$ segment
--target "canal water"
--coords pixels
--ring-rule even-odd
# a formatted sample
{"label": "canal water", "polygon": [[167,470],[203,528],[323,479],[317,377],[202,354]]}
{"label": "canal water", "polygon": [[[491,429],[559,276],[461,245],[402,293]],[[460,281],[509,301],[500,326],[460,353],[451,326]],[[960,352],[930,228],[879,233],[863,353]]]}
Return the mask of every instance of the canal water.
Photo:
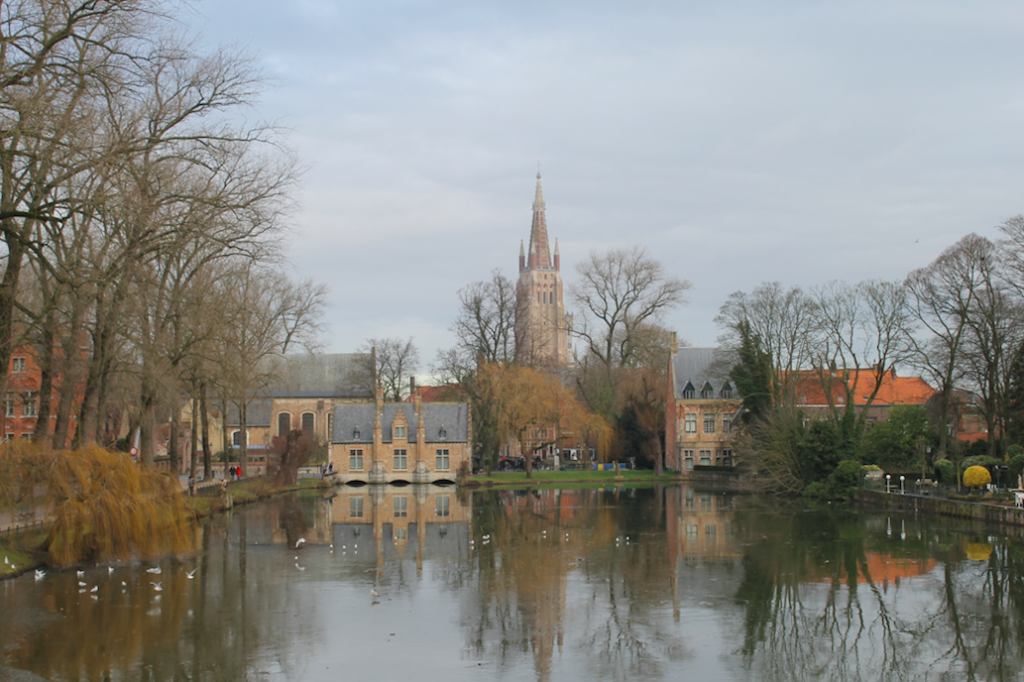
{"label": "canal water", "polygon": [[794,503],[674,486],[636,489],[466,493],[448,487],[368,487],[344,489],[330,500],[316,494],[278,498],[211,521],[204,527],[201,552],[193,557],[134,565],[23,576],[0,584],[0,680],[477,680],[943,680],[1019,680],[1024,669],[1024,543],[1003,529],[935,518],[868,513],[830,505],[813,509]]}

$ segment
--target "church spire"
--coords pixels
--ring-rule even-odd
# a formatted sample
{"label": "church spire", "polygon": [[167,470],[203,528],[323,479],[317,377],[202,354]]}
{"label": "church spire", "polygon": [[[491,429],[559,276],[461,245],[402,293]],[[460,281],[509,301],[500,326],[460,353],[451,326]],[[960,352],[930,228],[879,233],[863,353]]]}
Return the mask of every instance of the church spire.
{"label": "church spire", "polygon": [[533,205],[533,217],[530,240],[530,268],[550,268],[552,264],[546,224],[545,207],[542,190],[541,175],[538,170],[535,198]]}

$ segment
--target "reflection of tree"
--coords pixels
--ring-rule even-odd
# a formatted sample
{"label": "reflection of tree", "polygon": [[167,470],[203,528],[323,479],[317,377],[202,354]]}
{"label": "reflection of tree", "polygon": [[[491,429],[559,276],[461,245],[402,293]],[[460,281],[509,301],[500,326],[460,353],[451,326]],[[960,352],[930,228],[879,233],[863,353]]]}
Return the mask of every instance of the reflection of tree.
{"label": "reflection of tree", "polygon": [[[665,630],[664,619],[654,613],[669,589],[669,562],[665,550],[662,490],[611,492],[580,490],[481,493],[474,503],[478,592],[463,606],[468,650],[478,658],[495,660],[502,669],[514,668],[523,656],[532,656],[537,680],[550,680],[555,651],[567,645],[584,653],[590,678],[620,680],[662,675],[665,661],[682,659],[684,649]],[[572,582],[573,609],[566,608]]]}
{"label": "reflection of tree", "polygon": [[[863,515],[846,512],[810,513],[796,510],[788,514],[748,514],[746,532],[755,540],[744,558],[744,578],[735,596],[745,607],[742,652],[745,665],[764,680],[791,680],[812,677],[835,680],[944,678],[944,674],[966,680],[1016,680],[1022,665],[1020,646],[1024,639],[1024,598],[1022,575],[1024,557],[1014,543],[995,548],[985,561],[966,560],[961,550],[961,526],[943,519],[934,526],[910,519],[878,524]],[[942,571],[931,571],[938,558],[942,560]],[[901,580],[915,578],[914,586],[901,585]]]}
{"label": "reflection of tree", "polygon": [[[305,647],[316,645],[323,637],[310,615],[316,612],[310,597],[280,577],[280,566],[271,560],[248,561],[248,546],[243,540],[252,528],[276,525],[277,506],[261,504],[205,525],[201,554],[183,563],[164,562],[162,575],[149,574],[142,567],[87,572],[85,580],[90,587],[80,593],[75,572],[51,573],[37,587],[43,596],[34,593],[0,618],[0,641],[19,644],[5,652],[5,662],[13,668],[27,670],[47,679],[109,679],[112,671],[125,671],[125,679],[172,680],[237,680],[250,678],[268,664],[265,658],[288,679],[302,678],[301,666]],[[301,500],[306,517],[318,499]],[[303,619],[290,617],[301,610],[308,616]],[[99,584],[95,600],[88,589]],[[198,569],[190,581],[185,571]],[[152,583],[160,583],[161,592]]]}

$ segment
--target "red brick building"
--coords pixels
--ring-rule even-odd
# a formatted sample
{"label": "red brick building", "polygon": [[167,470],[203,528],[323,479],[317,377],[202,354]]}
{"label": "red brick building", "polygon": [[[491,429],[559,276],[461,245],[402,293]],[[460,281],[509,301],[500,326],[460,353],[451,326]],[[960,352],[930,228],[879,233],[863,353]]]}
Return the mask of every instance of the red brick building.
{"label": "red brick building", "polygon": [[[34,349],[28,345],[16,349],[10,360],[4,390],[4,438],[9,439],[32,436],[36,428],[40,407],[40,391],[42,383],[42,372],[38,364]],[[53,376],[50,401],[49,420],[46,433],[51,436],[55,430],[60,400],[60,391],[63,377],[58,373]],[[77,426],[76,411],[72,409],[69,419],[68,432],[68,445],[75,432]],[[76,403],[81,399],[82,387],[76,387]]]}

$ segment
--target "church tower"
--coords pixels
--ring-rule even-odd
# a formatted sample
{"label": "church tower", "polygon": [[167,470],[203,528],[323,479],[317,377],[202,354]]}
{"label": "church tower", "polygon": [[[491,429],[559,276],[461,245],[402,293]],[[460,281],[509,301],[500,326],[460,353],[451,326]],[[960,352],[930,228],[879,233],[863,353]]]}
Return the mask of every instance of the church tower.
{"label": "church tower", "polygon": [[553,369],[564,368],[569,364],[568,324],[565,311],[558,245],[556,240],[553,259],[549,242],[540,173],[538,172],[528,252],[521,243],[519,259],[519,271],[515,333],[517,356],[525,363]]}

